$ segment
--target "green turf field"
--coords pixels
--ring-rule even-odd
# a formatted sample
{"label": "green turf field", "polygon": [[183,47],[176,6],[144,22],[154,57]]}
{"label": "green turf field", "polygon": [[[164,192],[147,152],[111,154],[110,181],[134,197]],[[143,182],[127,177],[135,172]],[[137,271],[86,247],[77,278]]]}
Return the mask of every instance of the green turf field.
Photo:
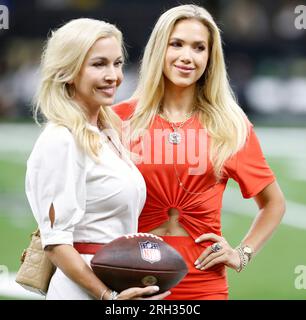
{"label": "green turf field", "polygon": [[[277,134],[272,130],[258,128],[258,134],[267,158],[278,179],[288,202],[288,209],[282,224],[264,248],[254,259],[247,269],[239,274],[232,270],[228,272],[231,299],[306,299],[306,289],[295,289],[295,282],[296,277],[295,268],[300,265],[306,265],[306,129],[296,132],[279,131]],[[0,124],[0,266],[6,266],[11,273],[16,272],[19,265],[19,256],[28,243],[30,233],[35,229],[35,222],[32,216],[24,194],[24,180],[26,160],[38,131],[34,126],[21,125],[17,127]],[[243,200],[235,183],[230,183],[224,200],[223,221],[223,234],[233,246],[237,245],[247,231],[256,212],[256,207],[252,204],[253,200]],[[8,296],[1,294],[1,273],[0,276],[0,299],[15,299],[12,295]]]}

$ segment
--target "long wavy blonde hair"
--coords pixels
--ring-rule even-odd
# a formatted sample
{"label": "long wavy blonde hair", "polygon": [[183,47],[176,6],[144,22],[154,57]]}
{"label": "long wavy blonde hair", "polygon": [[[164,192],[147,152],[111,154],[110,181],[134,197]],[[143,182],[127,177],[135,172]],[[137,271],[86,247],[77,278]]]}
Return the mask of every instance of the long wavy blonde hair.
{"label": "long wavy blonde hair", "polygon": [[[39,113],[47,120],[69,129],[75,138],[80,147],[91,157],[96,161],[98,161],[101,146],[99,134],[88,128],[88,117],[85,109],[74,101],[71,95],[71,88],[68,83],[77,77],[87,54],[90,49],[99,38],[115,37],[122,48],[123,54],[125,52],[122,41],[122,34],[115,26],[106,22],[93,19],[83,18],[72,20],[61,27],[52,33],[43,51],[41,65],[41,77],[39,86],[36,94],[34,98],[34,105],[33,110],[34,118],[38,124]],[[98,117],[98,121],[102,124],[107,123],[114,129],[118,131],[120,126],[120,120],[111,109],[101,105]]]}
{"label": "long wavy blonde hair", "polygon": [[197,88],[195,92],[194,103],[198,111],[201,124],[206,128],[211,138],[210,151],[210,156],[216,177],[220,179],[222,175],[222,169],[226,160],[238,151],[245,143],[248,133],[248,127],[245,114],[237,103],[228,81],[222,48],[220,32],[212,17],[204,8],[194,5],[183,5],[172,8],[161,15],[154,28],[147,44],[141,64],[138,86],[132,97],[138,100],[135,112],[131,120],[131,135],[132,139],[136,139],[142,134],[144,128],[148,128],[152,123],[159,110],[164,94],[164,86],[163,65],[170,35],[177,22],[186,19],[196,19],[201,22],[208,28],[210,35],[209,43],[210,49],[209,59],[206,70],[201,78],[197,81]]}

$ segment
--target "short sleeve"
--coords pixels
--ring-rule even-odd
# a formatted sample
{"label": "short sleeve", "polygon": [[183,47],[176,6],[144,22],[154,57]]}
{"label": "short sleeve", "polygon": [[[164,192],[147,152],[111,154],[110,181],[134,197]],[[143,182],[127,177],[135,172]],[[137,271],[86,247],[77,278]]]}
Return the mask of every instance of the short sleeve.
{"label": "short sleeve", "polygon": [[121,119],[123,121],[129,120],[133,114],[135,110],[137,102],[135,99],[131,99],[131,100],[119,103],[113,106],[112,105],[112,109]]}
{"label": "short sleeve", "polygon": [[[41,235],[43,247],[55,244],[73,244],[73,235],[74,227],[81,219],[85,213],[86,191],[86,173],[84,156],[77,147],[71,134],[68,129],[49,124],[38,139],[29,158],[27,163],[26,182],[26,193],[34,216],[38,224]],[[50,208],[52,204],[55,212],[55,219],[52,227],[49,215]]]}
{"label": "short sleeve", "polygon": [[226,162],[225,169],[229,178],[233,178],[239,185],[244,198],[250,198],[255,196],[271,183],[275,181],[275,177],[264,156],[258,139],[255,133],[253,126],[250,124],[249,134],[244,147],[229,160]]}

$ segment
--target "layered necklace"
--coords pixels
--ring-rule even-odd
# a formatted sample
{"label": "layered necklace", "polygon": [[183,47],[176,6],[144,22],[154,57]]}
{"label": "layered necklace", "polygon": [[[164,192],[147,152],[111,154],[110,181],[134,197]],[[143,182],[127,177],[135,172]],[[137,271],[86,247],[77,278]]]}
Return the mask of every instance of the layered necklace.
{"label": "layered necklace", "polygon": [[193,110],[188,113],[185,114],[185,120],[179,123],[179,125],[177,125],[173,122],[170,121],[166,113],[168,112],[166,111],[165,113],[161,111],[159,113],[160,116],[166,120],[169,124],[173,131],[174,132],[170,132],[168,136],[168,141],[172,144],[180,144],[182,140],[182,137],[180,132],[179,131],[185,124],[193,115],[195,111],[195,108],[193,108]]}
{"label": "layered necklace", "polygon": [[[195,109],[194,109],[190,112],[185,114],[186,119],[177,126],[174,123],[170,122],[168,117],[160,112],[159,111],[159,115],[167,121],[173,130],[174,131],[170,133],[168,137],[169,142],[173,144],[178,144],[182,141],[181,134],[176,130],[178,130],[183,127],[184,124],[191,118],[194,113]],[[174,159],[173,160],[173,166],[175,174],[179,187],[183,189],[186,193],[193,195],[202,195],[210,190],[215,187],[217,183],[216,183],[206,190],[201,192],[195,192],[188,190],[188,189],[184,184],[181,179],[177,170],[177,168]],[[163,130],[165,129],[161,120],[159,119],[161,125]]]}

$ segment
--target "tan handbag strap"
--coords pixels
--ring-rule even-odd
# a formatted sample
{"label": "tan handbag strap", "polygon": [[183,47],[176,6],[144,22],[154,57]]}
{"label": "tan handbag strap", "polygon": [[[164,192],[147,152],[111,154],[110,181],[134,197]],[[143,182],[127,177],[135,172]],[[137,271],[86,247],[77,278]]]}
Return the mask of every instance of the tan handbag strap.
{"label": "tan handbag strap", "polygon": [[40,231],[38,228],[33,232],[31,233],[31,237],[34,236],[40,237]]}

